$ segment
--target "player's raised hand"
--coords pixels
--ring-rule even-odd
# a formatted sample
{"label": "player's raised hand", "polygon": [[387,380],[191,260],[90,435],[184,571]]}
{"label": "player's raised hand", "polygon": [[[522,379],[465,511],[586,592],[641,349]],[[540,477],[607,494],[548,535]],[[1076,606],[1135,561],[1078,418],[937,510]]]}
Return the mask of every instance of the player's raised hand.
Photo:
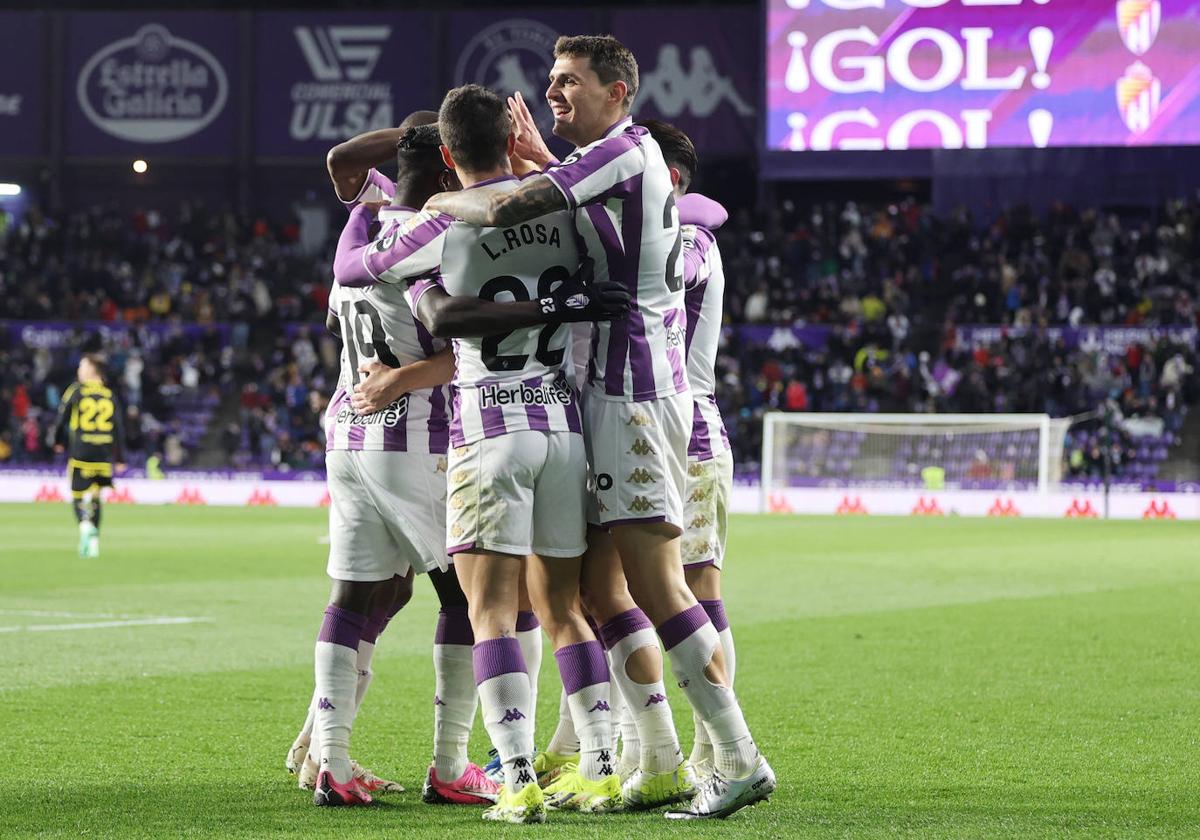
{"label": "player's raised hand", "polygon": [[607,321],[623,317],[629,309],[631,296],[627,288],[618,282],[610,280],[595,280],[593,276],[594,260],[586,258],[574,275],[554,289],[548,297],[541,299],[542,310],[548,321],[564,323],[583,321]]}
{"label": "player's raised hand", "polygon": [[[509,113],[512,120],[512,131],[515,142],[513,156],[521,161],[532,163],[534,171],[540,171],[556,160],[548,148],[532,115],[520,92],[518,91],[507,99]],[[514,162],[514,172],[518,171]]]}

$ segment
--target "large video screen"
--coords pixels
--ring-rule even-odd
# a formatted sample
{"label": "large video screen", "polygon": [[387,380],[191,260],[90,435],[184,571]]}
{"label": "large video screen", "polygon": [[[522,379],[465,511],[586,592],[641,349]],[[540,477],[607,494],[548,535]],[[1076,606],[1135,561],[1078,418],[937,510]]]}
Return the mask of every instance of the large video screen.
{"label": "large video screen", "polygon": [[1085,146],[1200,145],[1200,0],[767,0],[766,147],[773,151]]}

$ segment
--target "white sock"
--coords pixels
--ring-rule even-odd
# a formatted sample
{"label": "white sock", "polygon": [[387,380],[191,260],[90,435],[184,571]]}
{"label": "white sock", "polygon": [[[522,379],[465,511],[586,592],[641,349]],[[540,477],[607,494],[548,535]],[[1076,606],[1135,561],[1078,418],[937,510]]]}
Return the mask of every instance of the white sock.
{"label": "white sock", "polygon": [[314,730],[320,744],[319,751],[321,769],[330,771],[336,783],[346,783],[352,778],[349,751],[350,735],[355,712],[355,694],[357,682],[357,647],[367,618],[331,605],[326,610],[323,624],[315,646],[315,682],[318,698]]}
{"label": "white sock", "polygon": [[[640,610],[635,609],[622,614],[605,624],[602,631],[609,648],[612,680],[617,684],[630,710],[639,743],[638,764],[645,771],[654,773],[671,772],[680,764],[682,756],[664,684],[661,680],[645,684],[636,682],[627,674],[626,665],[629,658],[635,651],[648,647],[658,651],[658,641],[647,618]],[[631,749],[626,739],[624,749]]]}
{"label": "white sock", "polygon": [[355,695],[355,714],[361,706],[366,693],[373,678],[373,673],[371,665],[376,644],[360,639],[356,664],[357,670],[357,679]]}
{"label": "white sock", "polygon": [[315,720],[316,708],[319,697],[318,697],[315,687],[310,702],[305,721],[297,737],[312,737]]}
{"label": "white sock", "polygon": [[733,692],[730,688],[710,682],[704,672],[720,642],[719,636],[701,605],[697,605],[672,618],[658,628],[667,648],[674,674],[690,703],[705,725],[713,745],[715,767],[725,776],[736,779],[743,778],[752,771],[758,753]]}
{"label": "white sock", "polygon": [[468,763],[468,745],[478,699],[472,666],[472,646],[463,644],[435,644],[433,653],[435,677],[434,720],[434,764],[438,779],[450,783],[463,775]]}
{"label": "white sock", "polygon": [[532,728],[536,729],[536,719],[538,695],[538,684],[543,654],[543,636],[540,624],[533,612],[524,611],[518,613],[516,637],[520,646],[529,678],[531,696],[529,716]]}
{"label": "white sock", "polygon": [[614,771],[611,713],[611,688],[607,663],[601,643],[595,639],[587,642],[568,645],[556,651],[555,656],[567,697],[568,706],[579,741],[579,769],[584,778],[593,781],[612,775]]}
{"label": "white sock", "polygon": [[515,639],[503,637],[478,642],[473,648],[473,667],[486,730],[499,754],[505,774],[505,782],[512,793],[517,793],[527,785],[536,782],[532,767],[533,751],[533,728],[530,713],[531,703],[530,686],[519,644]]}
{"label": "white sock", "polygon": [[559,717],[557,726],[546,748],[548,752],[552,752],[561,755],[572,755],[579,752],[580,746],[580,740],[576,732],[568,699],[565,688],[560,692]]}

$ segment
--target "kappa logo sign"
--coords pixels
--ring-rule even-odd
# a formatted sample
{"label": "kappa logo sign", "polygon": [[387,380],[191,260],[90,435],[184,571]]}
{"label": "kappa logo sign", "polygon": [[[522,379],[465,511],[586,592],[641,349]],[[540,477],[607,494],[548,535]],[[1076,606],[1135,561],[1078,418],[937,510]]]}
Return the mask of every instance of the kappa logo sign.
{"label": "kappa logo sign", "polygon": [[312,75],[312,80],[297,82],[291,87],[292,114],[289,126],[290,136],[297,141],[319,140],[330,141],[347,139],[364,131],[393,126],[392,81],[372,77],[393,28],[385,25],[336,25],[321,27],[299,26],[294,28],[295,39]]}
{"label": "kappa logo sign", "polygon": [[130,491],[127,487],[120,487],[109,490],[104,497],[104,502],[108,504],[134,504],[135,500]]}
{"label": "kappa logo sign", "polygon": [[754,109],[738,91],[730,77],[721,74],[709,49],[701,45],[692,46],[689,55],[689,69],[685,71],[679,45],[665,43],[658,52],[656,68],[641,74],[635,112],[650,102],[663,117],[676,118],[685,114],[700,118],[710,117],[722,104],[728,104],[737,115],[745,117],[754,115]]}
{"label": "kappa logo sign", "polygon": [[945,514],[940,505],[936,497],[927,497],[921,496],[911,511],[911,515],[918,516],[944,516]]}
{"label": "kappa logo sign", "polygon": [[276,506],[278,503],[269,489],[255,489],[248,498],[246,502],[246,506]]}
{"label": "kappa logo sign", "polygon": [[36,502],[60,502],[64,501],[64,496],[57,486],[47,484],[43,484],[36,493],[34,500]]}
{"label": "kappa logo sign", "polygon": [[181,490],[175,500],[175,504],[182,505],[205,505],[206,502],[199,489],[186,487]]}
{"label": "kappa logo sign", "polygon": [[867,515],[868,511],[865,506],[860,496],[849,497],[848,495],[843,497],[835,510],[836,515]]}
{"label": "kappa logo sign", "polygon": [[120,139],[143,143],[164,143],[183,139],[199,133],[221,113],[227,102],[229,86],[226,70],[209,51],[199,44],[175,36],[163,25],[147,24],[130,37],[109,44],[97,51],[84,65],[77,80],[76,95],[83,114],[101,131]]}
{"label": "kappa logo sign", "polygon": [[1090,500],[1086,499],[1073,498],[1070,506],[1064,514],[1065,518],[1098,518],[1098,514]]}
{"label": "kappa logo sign", "polygon": [[477,33],[467,44],[459,58],[454,75],[455,85],[473,83],[488,87],[505,97],[516,91],[521,93],[543,133],[548,132],[554,122],[544,96],[553,59],[553,49],[558,33],[549,26],[529,19],[508,19],[497,22]]}
{"label": "kappa logo sign", "polygon": [[1164,499],[1160,502],[1157,500],[1152,500],[1142,515],[1142,519],[1168,519],[1173,520],[1177,518],[1168,500]]}
{"label": "kappa logo sign", "polygon": [[987,512],[987,517],[999,517],[1004,518],[1015,517],[1019,517],[1020,513],[1015,504],[1013,499],[997,497]]}

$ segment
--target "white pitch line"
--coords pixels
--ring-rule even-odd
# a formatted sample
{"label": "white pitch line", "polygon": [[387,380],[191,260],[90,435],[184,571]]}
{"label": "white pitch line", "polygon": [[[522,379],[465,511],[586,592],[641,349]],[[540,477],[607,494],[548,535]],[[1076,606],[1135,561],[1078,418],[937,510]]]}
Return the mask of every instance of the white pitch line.
{"label": "white pitch line", "polygon": [[99,629],[122,627],[145,626],[176,625],[209,622],[212,618],[202,617],[157,617],[153,618],[47,625],[0,626],[0,633],[24,631],[34,632],[47,631],[61,631]]}
{"label": "white pitch line", "polygon": [[122,619],[133,618],[136,616],[125,614],[86,612],[78,612],[47,610],[8,609],[0,608],[0,615],[35,617],[75,618],[80,619]]}

